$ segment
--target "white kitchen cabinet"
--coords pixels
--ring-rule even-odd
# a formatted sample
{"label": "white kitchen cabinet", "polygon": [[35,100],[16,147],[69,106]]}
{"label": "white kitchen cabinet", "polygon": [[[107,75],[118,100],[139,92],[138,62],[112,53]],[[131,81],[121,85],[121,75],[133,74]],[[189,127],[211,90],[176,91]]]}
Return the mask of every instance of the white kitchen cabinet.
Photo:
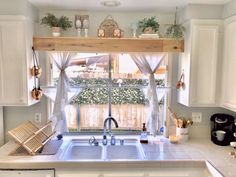
{"label": "white kitchen cabinet", "polygon": [[224,50],[223,65],[222,74],[223,72],[222,83],[222,91],[221,106],[228,109],[233,110],[231,111],[236,111],[236,47],[236,34],[235,36],[236,28],[236,16],[230,18],[225,20],[224,27]]}
{"label": "white kitchen cabinet", "polygon": [[31,91],[33,88],[34,81],[32,76],[30,74],[30,69],[32,66],[32,46],[33,28],[33,24],[31,20],[23,16],[0,16],[0,105],[5,106],[21,106],[30,105],[36,102],[31,98]]}
{"label": "white kitchen cabinet", "polygon": [[53,170],[0,170],[0,176],[3,177],[55,177],[55,171]]}
{"label": "white kitchen cabinet", "polygon": [[191,20],[185,24],[186,29],[185,40],[185,49],[184,53],[180,54],[179,65],[179,77],[184,72],[184,78],[185,88],[178,89],[177,101],[182,104],[186,106],[195,107],[207,107],[216,106],[218,103],[216,98],[218,94],[217,85],[217,66],[218,58],[220,54],[220,46],[219,42],[223,34],[221,33],[222,24],[222,20]]}

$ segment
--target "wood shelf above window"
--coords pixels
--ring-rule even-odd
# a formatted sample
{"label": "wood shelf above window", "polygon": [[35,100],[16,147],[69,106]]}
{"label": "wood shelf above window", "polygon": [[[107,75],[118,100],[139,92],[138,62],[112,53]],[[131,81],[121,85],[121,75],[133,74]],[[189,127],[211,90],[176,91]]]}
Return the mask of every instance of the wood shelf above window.
{"label": "wood shelf above window", "polygon": [[35,50],[42,51],[70,51],[93,52],[118,52],[122,53],[143,52],[174,52],[178,53],[184,51],[184,40],[167,39],[163,38],[155,39],[150,39],[128,38],[90,38],[68,37],[33,37],[33,43]]}

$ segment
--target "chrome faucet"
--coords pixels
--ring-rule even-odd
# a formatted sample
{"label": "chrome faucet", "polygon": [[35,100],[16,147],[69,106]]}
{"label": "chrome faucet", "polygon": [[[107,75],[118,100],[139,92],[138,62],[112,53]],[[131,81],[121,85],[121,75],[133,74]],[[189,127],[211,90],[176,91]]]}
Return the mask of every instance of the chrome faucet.
{"label": "chrome faucet", "polygon": [[108,133],[111,137],[112,134],[111,129],[111,122],[113,121],[115,125],[116,128],[118,128],[118,124],[116,120],[112,117],[109,116],[109,117],[104,120],[104,131],[103,135],[106,135],[107,131],[107,122],[108,124]]}
{"label": "chrome faucet", "polygon": [[112,84],[112,77],[111,79],[112,71],[111,73],[112,65],[112,58],[110,54],[109,57],[109,77],[108,94],[108,119],[107,117],[104,121],[104,126],[103,139],[102,141],[103,145],[107,145],[107,135],[106,137],[107,131],[107,122],[108,124],[108,133],[111,137],[111,145],[115,145],[115,136],[112,136],[111,127],[111,122],[113,121],[115,125],[116,128],[118,128],[118,124],[116,120],[112,117],[111,116],[111,112],[112,98],[111,94]]}

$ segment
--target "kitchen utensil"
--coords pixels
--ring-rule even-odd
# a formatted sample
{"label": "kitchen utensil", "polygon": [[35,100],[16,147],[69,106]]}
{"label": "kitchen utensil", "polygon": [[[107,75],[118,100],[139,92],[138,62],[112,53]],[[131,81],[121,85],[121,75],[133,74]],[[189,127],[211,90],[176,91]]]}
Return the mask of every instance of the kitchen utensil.
{"label": "kitchen utensil", "polygon": [[187,126],[187,121],[184,117],[183,119],[183,128],[186,128]]}
{"label": "kitchen utensil", "polygon": [[193,122],[190,118],[189,120],[188,118],[186,127],[188,127],[192,125],[193,123]]}
{"label": "kitchen utensil", "polygon": [[178,126],[178,121],[175,117],[174,122],[177,128]]}
{"label": "kitchen utensil", "polygon": [[178,123],[179,127],[178,125],[179,128],[183,128],[183,119],[182,118],[178,118]]}

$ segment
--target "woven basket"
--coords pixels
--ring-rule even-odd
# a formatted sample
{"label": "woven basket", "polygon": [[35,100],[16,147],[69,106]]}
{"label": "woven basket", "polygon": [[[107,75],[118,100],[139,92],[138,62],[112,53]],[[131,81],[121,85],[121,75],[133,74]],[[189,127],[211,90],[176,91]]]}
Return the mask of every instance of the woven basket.
{"label": "woven basket", "polygon": [[108,15],[102,23],[100,24],[99,29],[104,29],[105,31],[105,37],[113,37],[113,33],[114,29],[119,29],[119,27],[117,23],[112,17],[111,15]]}

